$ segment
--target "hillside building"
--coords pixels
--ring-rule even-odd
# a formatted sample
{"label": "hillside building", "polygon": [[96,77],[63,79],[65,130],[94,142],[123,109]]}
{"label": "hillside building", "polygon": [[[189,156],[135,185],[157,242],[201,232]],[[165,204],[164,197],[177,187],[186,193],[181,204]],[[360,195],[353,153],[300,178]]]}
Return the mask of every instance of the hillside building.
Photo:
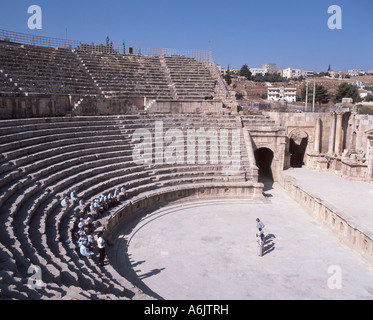
{"label": "hillside building", "polygon": [[268,91],[267,96],[268,100],[279,101],[295,102],[296,100],[296,88],[292,88],[278,87],[277,88],[273,87],[268,87]]}
{"label": "hillside building", "polygon": [[258,74],[262,74],[263,76],[268,73],[269,74],[273,74],[277,72],[277,67],[275,63],[264,63],[262,66],[262,68],[250,68],[250,71],[252,74],[254,76]]}
{"label": "hillside building", "polygon": [[305,77],[313,76],[314,75],[314,71],[310,71],[301,69],[289,68],[287,68],[282,70],[282,77],[288,79],[293,78],[297,78],[302,76]]}

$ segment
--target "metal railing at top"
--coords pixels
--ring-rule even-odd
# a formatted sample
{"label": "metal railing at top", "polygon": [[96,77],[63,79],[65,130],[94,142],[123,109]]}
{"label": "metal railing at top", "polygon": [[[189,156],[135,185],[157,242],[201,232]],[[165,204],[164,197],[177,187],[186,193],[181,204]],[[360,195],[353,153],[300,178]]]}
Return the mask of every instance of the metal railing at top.
{"label": "metal railing at top", "polygon": [[159,56],[163,55],[168,56],[176,55],[194,59],[201,62],[207,62],[214,65],[214,62],[211,50],[187,49],[156,48],[121,45],[116,45],[111,43],[103,44],[98,43],[72,40],[42,36],[21,33],[0,29],[0,41],[4,41],[22,44],[46,47],[70,49],[71,50],[81,50],[99,53],[122,54],[131,54],[143,56]]}

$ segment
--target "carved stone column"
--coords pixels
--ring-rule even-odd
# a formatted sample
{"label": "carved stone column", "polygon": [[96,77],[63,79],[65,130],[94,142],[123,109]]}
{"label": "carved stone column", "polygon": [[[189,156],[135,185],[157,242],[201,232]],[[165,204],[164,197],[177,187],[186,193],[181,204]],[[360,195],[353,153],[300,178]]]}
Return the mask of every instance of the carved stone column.
{"label": "carved stone column", "polygon": [[342,142],[343,136],[342,127],[342,123],[343,113],[339,112],[337,112],[336,129],[335,147],[334,151],[336,153],[334,154],[341,155],[342,151]]}
{"label": "carved stone column", "polygon": [[328,150],[328,154],[333,154],[334,152],[335,139],[336,121],[336,116],[335,112],[332,112],[330,115],[331,121],[330,128],[329,141]]}
{"label": "carved stone column", "polygon": [[368,161],[367,174],[367,179],[369,180],[373,180],[373,131],[371,135],[368,135],[368,144],[369,144],[367,157]]}
{"label": "carved stone column", "polygon": [[322,123],[321,122],[321,118],[319,117],[316,121],[315,131],[314,142],[314,152],[315,154],[319,154],[320,153],[320,149],[321,133],[321,127]]}

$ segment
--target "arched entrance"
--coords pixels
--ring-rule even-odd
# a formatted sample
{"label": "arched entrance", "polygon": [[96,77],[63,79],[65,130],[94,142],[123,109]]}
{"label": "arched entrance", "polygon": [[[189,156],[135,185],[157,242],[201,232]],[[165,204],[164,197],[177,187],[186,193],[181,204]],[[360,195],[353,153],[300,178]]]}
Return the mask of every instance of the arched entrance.
{"label": "arched entrance", "polygon": [[306,150],[308,143],[308,134],[303,131],[297,130],[291,135],[289,145],[289,151],[291,155],[290,162],[290,166],[296,168],[301,168],[304,164],[304,158]]}
{"label": "arched entrance", "polygon": [[254,153],[256,164],[259,170],[258,172],[259,176],[259,181],[268,180],[269,180],[273,181],[272,162],[273,162],[274,154],[272,150],[268,148],[262,147],[264,148],[258,148]]}

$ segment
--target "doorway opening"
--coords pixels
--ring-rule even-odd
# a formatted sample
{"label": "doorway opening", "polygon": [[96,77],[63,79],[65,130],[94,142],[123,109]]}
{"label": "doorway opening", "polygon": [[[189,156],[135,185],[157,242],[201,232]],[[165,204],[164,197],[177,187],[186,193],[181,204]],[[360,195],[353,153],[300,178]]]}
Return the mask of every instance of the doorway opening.
{"label": "doorway opening", "polygon": [[308,142],[308,136],[305,132],[297,131],[290,137],[289,151],[291,155],[290,162],[290,166],[294,168],[301,168],[305,163],[304,164],[304,159]]}
{"label": "doorway opening", "polygon": [[263,182],[272,182],[273,184],[274,178],[273,180],[272,164],[274,156],[274,154],[272,150],[264,147],[265,148],[260,148],[256,150],[255,151],[254,153],[256,164],[259,170],[258,169],[259,178],[258,176],[258,181]]}

